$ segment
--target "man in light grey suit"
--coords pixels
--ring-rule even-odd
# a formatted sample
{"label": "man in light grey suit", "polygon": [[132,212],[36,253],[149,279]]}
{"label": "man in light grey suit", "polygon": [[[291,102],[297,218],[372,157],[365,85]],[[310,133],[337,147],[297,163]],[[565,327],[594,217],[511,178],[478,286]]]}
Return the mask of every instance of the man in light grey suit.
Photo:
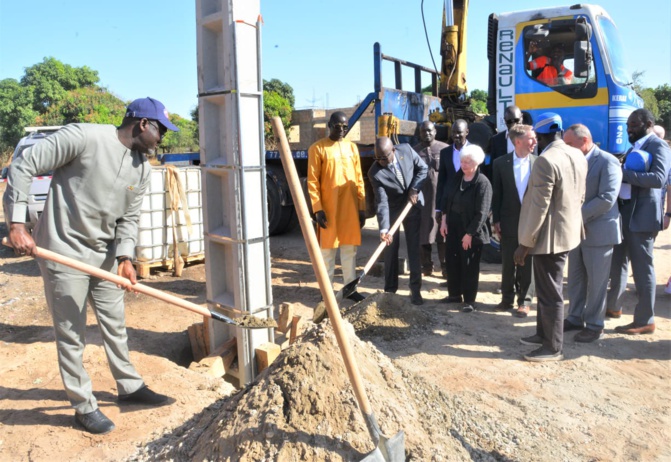
{"label": "man in light grey suit", "polygon": [[394,238],[388,232],[409,201],[414,205],[403,221],[410,271],[410,280],[411,302],[416,305],[424,304],[420,291],[422,282],[420,247],[420,234],[421,208],[423,204],[422,185],[426,179],[428,167],[408,143],[394,146],[388,137],[381,137],[376,140],[375,149],[375,162],[367,172],[374,191],[377,209],[377,216],[380,232],[380,239],[387,243],[384,255],[385,279],[384,291],[394,293],[398,290],[398,256],[399,240]]}
{"label": "man in light grey suit", "polygon": [[587,162],[580,151],[567,145],[562,139],[562,120],[558,114],[547,112],[540,115],[534,127],[538,140],[538,148],[541,153],[534,164],[521,208],[518,232],[519,247],[514,253],[515,264],[524,265],[526,254],[532,254],[537,303],[536,335],[520,339],[523,344],[540,346],[539,348],[524,356],[527,361],[555,361],[563,359],[563,323],[564,319],[563,280],[563,271],[568,252],[579,245],[582,238],[582,221],[581,208],[585,195],[585,182],[587,171]]}
{"label": "man in light grey suit", "polygon": [[518,124],[510,126],[508,136],[514,147],[514,151],[496,159],[493,164],[493,191],[492,210],[494,231],[501,236],[502,275],[501,280],[502,301],[495,308],[499,311],[514,309],[515,295],[517,295],[517,306],[516,317],[527,317],[535,291],[533,280],[532,256],[528,255],[523,266],[516,266],[513,259],[514,250],[518,247],[518,227],[522,200],[527,189],[530,173],[537,156],[533,155],[537,142],[533,127],[529,125]]}
{"label": "man in light grey suit", "polygon": [[[140,98],[131,103],[120,126],[91,124],[70,124],[26,151],[12,163],[7,191],[10,217],[9,239],[18,255],[33,255],[36,245],[115,273],[136,283],[136,273],[131,261],[138,233],[137,226],[144,194],[150,182],[151,167],[145,154],[154,154],[167,130],[179,130],[170,121],[163,103],[151,98]],[[100,410],[93,392],[92,382],[83,365],[83,354],[85,345],[87,301],[90,302],[97,319],[111,372],[116,382],[119,404],[163,405],[170,402],[169,397],[151,391],[130,362],[124,311],[124,290],[112,283],[50,261],[39,259],[38,263],[44,282],[46,299],[53,319],[61,377],[68,397],[75,410],[75,421],[91,433],[106,434],[116,427]],[[28,191],[34,174],[54,170],[46,205],[32,236],[26,230],[25,223]]]}
{"label": "man in light grey suit", "polygon": [[655,122],[654,116],[647,109],[637,109],[628,117],[627,130],[629,140],[633,145],[632,150],[646,151],[651,157],[650,167],[645,171],[636,171],[629,169],[623,169],[623,178],[618,200],[623,230],[623,243],[615,247],[611,268],[611,287],[608,293],[607,309],[611,317],[620,317],[622,310],[620,300],[626,286],[628,260],[630,260],[638,299],[632,323],[614,328],[616,332],[633,335],[640,334],[651,334],[655,331],[654,312],[656,281],[653,260],[653,249],[656,236],[662,228],[664,212],[663,208],[662,189],[666,181],[671,162],[671,150],[667,144],[653,133]]}
{"label": "man in light grey suit", "polygon": [[608,282],[608,273],[603,267],[610,268],[613,251],[613,246],[621,242],[621,231],[618,207],[616,201],[622,179],[622,173],[619,162],[615,156],[598,148],[593,142],[591,133],[587,127],[581,124],[575,124],[567,129],[563,138],[567,144],[580,150],[585,156],[588,166],[585,201],[582,207],[582,217],[586,236],[579,246],[569,252],[568,284],[569,314],[564,323],[564,332],[572,330],[581,330],[573,337],[576,342],[588,343],[602,338],[605,318],[605,304]]}

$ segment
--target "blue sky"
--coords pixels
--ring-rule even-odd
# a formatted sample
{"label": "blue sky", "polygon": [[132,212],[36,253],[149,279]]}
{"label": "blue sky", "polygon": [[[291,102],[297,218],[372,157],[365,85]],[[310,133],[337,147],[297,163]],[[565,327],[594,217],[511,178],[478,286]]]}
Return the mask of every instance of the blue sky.
{"label": "blue sky", "polygon": [[[118,0],[111,2],[87,0],[0,0],[0,78],[21,78],[25,69],[50,55],[72,66],[86,65],[99,72],[100,83],[125,101],[151,95],[164,102],[169,110],[188,118],[197,101],[195,0]],[[373,90],[372,56],[374,43],[380,41],[383,53],[432,68],[420,10],[421,0],[351,1],[328,2],[321,0],[260,0],[263,19],[263,75],[265,79],[278,78],[294,87],[297,107],[342,107],[354,105]],[[648,0],[631,9],[631,1],[618,0],[601,2],[621,31],[630,72],[645,71],[642,84],[651,88],[671,81],[671,4],[666,0]],[[492,12],[529,9],[562,4],[557,0],[522,0],[511,2],[472,0],[470,4],[468,28],[468,68],[469,89],[487,89],[486,31],[488,15]],[[438,66],[442,0],[423,0],[430,43]],[[392,70],[382,70],[390,80]]]}

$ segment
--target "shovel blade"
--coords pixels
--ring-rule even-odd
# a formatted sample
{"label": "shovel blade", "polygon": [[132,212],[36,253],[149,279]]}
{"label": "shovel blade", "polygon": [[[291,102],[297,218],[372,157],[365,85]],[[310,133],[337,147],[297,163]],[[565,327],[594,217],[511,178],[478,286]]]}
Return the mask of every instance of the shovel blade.
{"label": "shovel blade", "polygon": [[362,460],[362,462],[402,462],[406,461],[404,443],[404,431],[400,431],[390,439],[380,435],[380,440],[377,447]]}
{"label": "shovel blade", "polygon": [[346,284],[335,296],[337,303],[340,303],[343,299],[348,297],[356,291],[357,287],[363,276],[363,274]]}

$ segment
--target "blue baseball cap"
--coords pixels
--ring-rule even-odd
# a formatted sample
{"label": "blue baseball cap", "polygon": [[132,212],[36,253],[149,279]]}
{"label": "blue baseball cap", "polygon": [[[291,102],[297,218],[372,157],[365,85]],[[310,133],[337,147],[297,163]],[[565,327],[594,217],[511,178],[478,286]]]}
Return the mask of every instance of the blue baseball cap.
{"label": "blue baseball cap", "polygon": [[128,105],[125,117],[140,118],[145,118],[157,121],[169,130],[177,132],[179,129],[169,121],[169,114],[163,104],[159,101],[149,97],[134,100]]}
{"label": "blue baseball cap", "polygon": [[540,114],[534,127],[534,132],[542,134],[546,134],[558,132],[563,130],[561,117],[557,114],[552,112],[547,112]]}

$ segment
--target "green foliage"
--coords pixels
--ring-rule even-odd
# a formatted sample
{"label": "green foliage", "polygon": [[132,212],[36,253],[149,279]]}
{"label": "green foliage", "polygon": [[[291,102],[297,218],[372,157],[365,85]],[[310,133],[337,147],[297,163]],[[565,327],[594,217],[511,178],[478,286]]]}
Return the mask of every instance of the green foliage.
{"label": "green foliage", "polygon": [[197,122],[183,118],[176,114],[170,114],[169,118],[171,122],[179,128],[179,132],[168,131],[161,141],[160,148],[163,153],[182,152],[195,152],[199,151],[199,147],[197,134],[198,126]]}
{"label": "green foliage", "polygon": [[91,87],[85,87],[66,92],[64,96],[57,102],[51,105],[45,113],[37,117],[36,122],[40,125],[63,125],[76,122],[120,125],[124,115],[126,104],[121,100],[104,89]]}
{"label": "green foliage", "polygon": [[98,73],[85,66],[80,68],[75,68],[52,57],[44,58],[43,62],[26,68],[24,77],[20,80],[23,87],[32,87],[34,94],[33,109],[40,113],[45,113],[51,105],[55,104],[65,97],[67,92],[78,88],[95,86],[99,80]]}
{"label": "green foliage", "polygon": [[[0,152],[11,151],[25,133],[24,127],[36,125],[64,125],[70,123],[88,123],[120,125],[125,112],[126,103],[105,89],[98,86],[98,72],[86,66],[73,67],[49,56],[39,63],[27,68],[21,80],[7,79],[0,81]],[[165,152],[172,152],[183,150],[198,150],[198,140],[197,123],[172,114],[171,119],[181,130],[177,133],[168,133],[163,141],[162,147]]]}
{"label": "green foliage", "polygon": [[659,117],[659,113],[658,102],[655,96],[654,90],[649,88],[645,88],[647,89],[642,89],[639,93],[644,102],[644,108],[647,109],[654,115],[656,119]]}
{"label": "green foliage", "polygon": [[32,109],[33,95],[32,88],[21,86],[17,80],[13,79],[5,79],[0,82],[0,151],[12,150],[24,134],[24,127],[34,125],[37,112]]}
{"label": "green foliage", "polygon": [[269,81],[263,80],[263,88],[264,92],[273,92],[278,94],[285,98],[289,104],[292,109],[292,111],[295,106],[295,97],[293,92],[293,88],[288,84],[283,82],[278,79],[272,79]]}
{"label": "green foliage", "polygon": [[291,86],[276,79],[268,81],[264,81],[264,136],[266,148],[270,149],[274,149],[276,145],[271,123],[272,117],[278,116],[281,118],[285,131],[288,131],[291,125],[291,118],[294,107],[294,99],[293,90]]}
{"label": "green foliage", "polygon": [[471,92],[470,97],[471,102],[470,109],[477,114],[486,115],[488,114],[487,105],[488,92],[476,89]]}
{"label": "green foliage", "polygon": [[664,127],[667,133],[667,138],[671,137],[671,85],[665,84],[654,88],[654,94],[658,104],[659,114],[657,123]]}

